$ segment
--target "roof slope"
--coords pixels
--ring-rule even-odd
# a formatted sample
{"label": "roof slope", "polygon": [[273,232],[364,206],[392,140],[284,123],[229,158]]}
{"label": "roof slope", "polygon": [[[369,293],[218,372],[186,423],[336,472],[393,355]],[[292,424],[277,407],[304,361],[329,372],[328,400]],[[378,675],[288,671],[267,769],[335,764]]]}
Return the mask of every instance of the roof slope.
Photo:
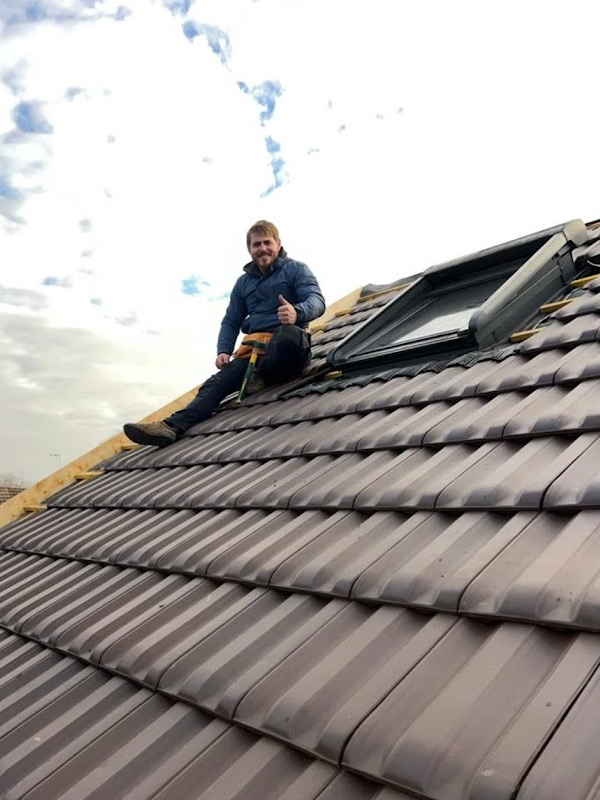
{"label": "roof slope", "polygon": [[[440,800],[590,800],[597,797],[600,761],[596,745],[600,676],[600,281],[592,281],[537,334],[520,345],[433,365],[271,390],[252,397],[243,407],[225,409],[164,450],[143,447],[103,463],[104,474],[54,495],[45,511],[2,529],[0,558],[0,762],[8,767],[0,778],[1,795],[8,798],[213,798],[309,800],[404,800],[416,796]],[[389,297],[382,295],[329,322],[314,340],[317,368],[331,346]]]}
{"label": "roof slope", "polygon": [[19,494],[23,489],[23,487],[16,487],[0,486],[0,503],[4,502]]}

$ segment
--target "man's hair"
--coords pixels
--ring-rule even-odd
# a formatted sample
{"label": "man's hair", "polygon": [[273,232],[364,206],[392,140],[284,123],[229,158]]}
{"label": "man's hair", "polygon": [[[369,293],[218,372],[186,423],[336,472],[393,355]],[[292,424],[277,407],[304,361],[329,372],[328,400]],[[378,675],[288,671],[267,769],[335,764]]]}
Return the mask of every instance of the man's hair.
{"label": "man's hair", "polygon": [[273,223],[266,220],[259,220],[251,226],[247,233],[246,239],[248,249],[250,245],[252,234],[265,235],[271,237],[277,241],[280,239],[279,233],[277,228]]}

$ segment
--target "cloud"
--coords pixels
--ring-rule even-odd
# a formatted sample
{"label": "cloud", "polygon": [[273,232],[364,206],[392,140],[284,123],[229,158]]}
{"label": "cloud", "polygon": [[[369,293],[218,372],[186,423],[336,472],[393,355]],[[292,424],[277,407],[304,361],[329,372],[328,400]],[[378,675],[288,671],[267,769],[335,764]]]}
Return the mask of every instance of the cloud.
{"label": "cloud", "polygon": [[50,134],[54,132],[54,128],[47,120],[42,110],[45,103],[38,100],[32,101],[23,101],[19,103],[14,107],[12,116],[18,130],[24,133],[31,133]]}
{"label": "cloud", "polygon": [[209,47],[219,58],[225,66],[231,56],[231,44],[228,34],[220,28],[216,26],[196,22],[192,20],[188,20],[182,26],[184,34],[191,42],[197,37],[204,37]]}
{"label": "cloud", "polygon": [[4,24],[5,32],[17,35],[24,28],[47,23],[67,24],[72,23],[90,23],[103,18],[121,21],[132,15],[131,9],[121,4],[113,11],[108,10],[94,11],[96,5],[107,3],[85,0],[28,0],[2,0],[0,7],[0,22]]}
{"label": "cloud", "polygon": [[85,90],[81,87],[75,86],[70,86],[65,91],[65,98],[70,101],[72,101],[76,97],[80,95],[85,94]]}
{"label": "cloud", "polygon": [[38,292],[31,290],[13,287],[7,287],[0,285],[0,304],[25,308],[36,311],[46,308],[48,304],[45,296]]}
{"label": "cloud", "polygon": [[252,96],[259,105],[263,107],[263,110],[260,114],[260,120],[262,124],[271,119],[272,119],[276,106],[277,99],[282,96],[283,90],[281,84],[277,81],[267,80],[251,88],[243,81],[238,81],[239,88],[246,94]]}

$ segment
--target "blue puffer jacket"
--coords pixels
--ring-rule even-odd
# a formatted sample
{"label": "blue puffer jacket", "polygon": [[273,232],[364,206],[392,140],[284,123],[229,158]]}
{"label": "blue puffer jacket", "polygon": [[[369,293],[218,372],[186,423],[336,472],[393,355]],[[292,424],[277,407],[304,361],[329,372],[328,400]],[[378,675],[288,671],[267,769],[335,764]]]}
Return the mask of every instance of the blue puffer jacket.
{"label": "blue puffer jacket", "polygon": [[277,315],[280,294],[295,307],[298,315],[297,324],[302,326],[321,315],[325,309],[325,300],[315,277],[309,268],[303,263],[289,258],[283,247],[267,275],[263,275],[252,261],[244,267],[244,273],[237,281],[231,293],[228,307],[222,321],[217,346],[217,353],[232,354],[240,328],[243,333],[273,330],[280,325]]}

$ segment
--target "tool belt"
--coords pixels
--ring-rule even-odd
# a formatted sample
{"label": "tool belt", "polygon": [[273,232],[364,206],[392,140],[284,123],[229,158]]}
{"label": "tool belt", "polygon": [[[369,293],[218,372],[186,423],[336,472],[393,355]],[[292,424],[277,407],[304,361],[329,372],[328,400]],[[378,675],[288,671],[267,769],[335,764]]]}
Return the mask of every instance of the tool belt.
{"label": "tool belt", "polygon": [[273,332],[257,332],[245,335],[240,345],[232,355],[236,358],[250,358],[254,351],[258,357],[264,354],[267,345],[273,336]]}

